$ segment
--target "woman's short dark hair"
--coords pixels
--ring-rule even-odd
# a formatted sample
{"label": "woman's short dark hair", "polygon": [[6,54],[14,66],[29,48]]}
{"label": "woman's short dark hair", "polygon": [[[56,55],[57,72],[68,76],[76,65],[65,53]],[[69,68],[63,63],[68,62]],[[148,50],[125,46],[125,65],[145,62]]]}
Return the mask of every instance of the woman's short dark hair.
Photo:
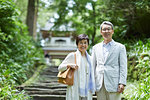
{"label": "woman's short dark hair", "polygon": [[83,40],[87,40],[87,41],[89,45],[89,39],[88,35],[84,34],[81,34],[77,36],[76,39],[76,45],[78,46],[79,41]]}

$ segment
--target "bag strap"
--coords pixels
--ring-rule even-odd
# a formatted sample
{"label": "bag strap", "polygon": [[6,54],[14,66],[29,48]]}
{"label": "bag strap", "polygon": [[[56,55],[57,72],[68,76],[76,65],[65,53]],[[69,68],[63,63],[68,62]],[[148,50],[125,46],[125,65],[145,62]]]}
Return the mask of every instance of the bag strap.
{"label": "bag strap", "polygon": [[76,53],[74,53],[75,59],[75,65],[76,63]]}

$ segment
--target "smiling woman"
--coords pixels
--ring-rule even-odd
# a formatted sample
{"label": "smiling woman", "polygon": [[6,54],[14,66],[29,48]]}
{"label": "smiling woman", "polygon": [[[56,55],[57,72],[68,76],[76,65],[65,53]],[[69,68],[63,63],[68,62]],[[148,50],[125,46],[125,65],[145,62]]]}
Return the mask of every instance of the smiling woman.
{"label": "smiling woman", "polygon": [[84,55],[88,47],[88,43],[87,40],[80,40],[78,44],[78,48],[82,55]]}
{"label": "smiling woman", "polygon": [[79,35],[76,39],[76,44],[78,48],[82,55],[82,56],[86,54],[85,53],[88,47],[89,41],[89,39],[87,35],[83,34]]}
{"label": "smiling woman", "polygon": [[[72,65],[70,67],[75,69],[74,76],[74,84],[71,86],[69,86],[67,87],[66,100],[92,100],[92,94],[96,93],[95,92],[95,85],[93,68],[91,64],[91,60],[90,56],[87,52],[86,50],[87,50],[89,42],[89,39],[87,35],[85,34],[81,34],[77,36],[76,41],[77,48],[78,48],[76,52],[76,65],[75,62],[74,52],[71,53],[67,55],[67,56],[61,64],[59,65],[58,70],[60,71],[64,71],[66,70],[68,65]],[[75,68],[75,66],[78,66],[78,68]]]}

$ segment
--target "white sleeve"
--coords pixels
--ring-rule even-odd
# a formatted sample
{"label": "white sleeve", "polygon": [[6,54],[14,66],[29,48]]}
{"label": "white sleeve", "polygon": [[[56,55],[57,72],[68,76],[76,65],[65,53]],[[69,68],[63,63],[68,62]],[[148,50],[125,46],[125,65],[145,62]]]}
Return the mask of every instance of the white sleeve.
{"label": "white sleeve", "polygon": [[122,84],[126,85],[127,73],[127,57],[126,50],[125,46],[123,46],[121,47],[120,56],[120,79],[119,83]]}
{"label": "white sleeve", "polygon": [[96,66],[97,60],[96,61],[96,56],[95,52],[96,54],[95,49],[93,46],[92,53],[92,66],[95,74],[95,70],[97,65]]}
{"label": "white sleeve", "polygon": [[63,71],[67,69],[67,65],[75,65],[75,60],[74,53],[69,53],[67,56],[59,66],[58,69],[59,71]]}

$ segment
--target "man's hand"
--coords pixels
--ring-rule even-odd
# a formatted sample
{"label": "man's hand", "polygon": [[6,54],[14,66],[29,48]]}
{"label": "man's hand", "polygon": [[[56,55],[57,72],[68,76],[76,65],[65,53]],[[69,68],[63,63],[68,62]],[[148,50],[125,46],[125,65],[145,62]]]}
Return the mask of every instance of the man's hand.
{"label": "man's hand", "polygon": [[118,93],[122,93],[124,90],[124,85],[123,84],[119,84],[118,87]]}

